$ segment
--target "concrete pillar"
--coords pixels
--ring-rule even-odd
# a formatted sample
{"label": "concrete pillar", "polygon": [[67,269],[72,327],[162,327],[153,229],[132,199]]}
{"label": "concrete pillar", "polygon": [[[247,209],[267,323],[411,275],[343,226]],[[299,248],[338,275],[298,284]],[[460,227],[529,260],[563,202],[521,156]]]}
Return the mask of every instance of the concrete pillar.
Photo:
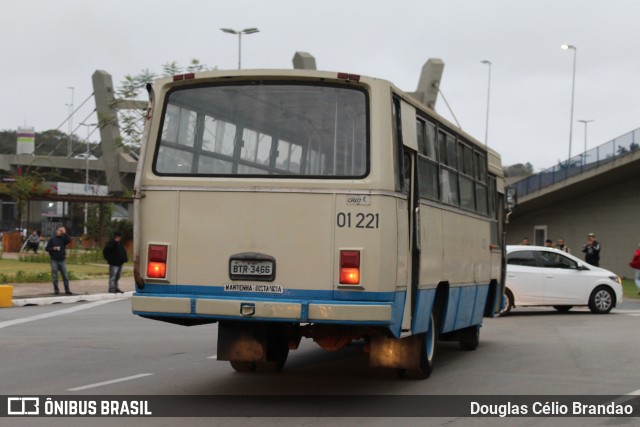
{"label": "concrete pillar", "polygon": [[116,102],[114,94],[114,89],[111,75],[105,71],[97,70],[92,76],[94,95],[100,131],[102,154],[101,161],[103,162],[109,193],[117,195],[123,193],[124,187],[120,177],[118,162],[120,155],[124,150],[122,146],[117,114]]}
{"label": "concrete pillar", "polygon": [[435,58],[430,58],[424,65],[419,80],[417,90],[413,94],[415,97],[431,109],[435,111],[435,106],[438,94],[438,89],[442,76],[444,67],[444,63],[441,59]]}

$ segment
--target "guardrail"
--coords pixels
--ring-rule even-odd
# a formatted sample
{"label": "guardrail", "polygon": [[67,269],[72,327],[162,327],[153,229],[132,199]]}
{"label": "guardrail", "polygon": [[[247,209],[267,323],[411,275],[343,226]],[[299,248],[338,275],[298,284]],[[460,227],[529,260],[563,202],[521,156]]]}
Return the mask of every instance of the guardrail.
{"label": "guardrail", "polygon": [[518,181],[513,184],[516,188],[518,197],[521,197],[588,171],[619,158],[630,154],[640,149],[640,127],[606,143],[575,156],[564,162]]}

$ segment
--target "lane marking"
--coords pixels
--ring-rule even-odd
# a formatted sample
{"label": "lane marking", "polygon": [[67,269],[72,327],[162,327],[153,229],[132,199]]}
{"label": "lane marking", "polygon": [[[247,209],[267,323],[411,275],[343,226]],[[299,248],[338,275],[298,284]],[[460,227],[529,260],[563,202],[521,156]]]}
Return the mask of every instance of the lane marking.
{"label": "lane marking", "polygon": [[635,400],[640,394],[640,389],[631,392],[613,401],[615,403],[621,405],[632,400]]}
{"label": "lane marking", "polygon": [[153,375],[153,373],[143,373],[145,374],[140,374],[122,378],[111,380],[93,384],[78,387],[69,389],[66,391],[79,391],[91,388],[94,388],[106,385],[133,380],[136,379]]}
{"label": "lane marking", "polygon": [[97,301],[64,309],[42,314],[32,316],[24,318],[0,322],[0,329],[3,328],[16,325],[30,322],[49,318],[57,316],[69,314],[75,312],[92,308],[105,304],[116,301],[121,301],[113,299],[114,300],[107,300]]}

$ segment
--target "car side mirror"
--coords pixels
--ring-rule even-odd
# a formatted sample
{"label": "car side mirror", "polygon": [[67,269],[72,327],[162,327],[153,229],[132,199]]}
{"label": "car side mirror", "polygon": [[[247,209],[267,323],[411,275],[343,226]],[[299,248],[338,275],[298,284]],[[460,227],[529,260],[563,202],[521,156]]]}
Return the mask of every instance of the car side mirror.
{"label": "car side mirror", "polygon": [[588,267],[583,264],[579,264],[577,269],[580,271],[586,271],[591,270]]}

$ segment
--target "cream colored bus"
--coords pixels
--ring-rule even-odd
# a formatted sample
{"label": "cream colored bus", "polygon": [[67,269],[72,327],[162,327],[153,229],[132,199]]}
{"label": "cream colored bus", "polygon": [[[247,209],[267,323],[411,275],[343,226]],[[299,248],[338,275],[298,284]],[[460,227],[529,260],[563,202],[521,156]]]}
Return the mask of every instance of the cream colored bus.
{"label": "cream colored bus", "polygon": [[499,156],[387,81],[353,74],[302,70],[239,70],[185,74],[159,80],[149,88],[151,98],[135,188],[135,259],[136,291],[131,302],[135,315],[185,326],[218,323],[217,360],[229,361],[237,371],[279,370],[304,336],[328,350],[337,350],[355,340],[363,340],[371,366],[394,368],[401,373],[425,379],[431,373],[437,341],[458,341],[464,350],[476,349],[483,316],[496,315],[503,291],[502,209],[504,186]]}

